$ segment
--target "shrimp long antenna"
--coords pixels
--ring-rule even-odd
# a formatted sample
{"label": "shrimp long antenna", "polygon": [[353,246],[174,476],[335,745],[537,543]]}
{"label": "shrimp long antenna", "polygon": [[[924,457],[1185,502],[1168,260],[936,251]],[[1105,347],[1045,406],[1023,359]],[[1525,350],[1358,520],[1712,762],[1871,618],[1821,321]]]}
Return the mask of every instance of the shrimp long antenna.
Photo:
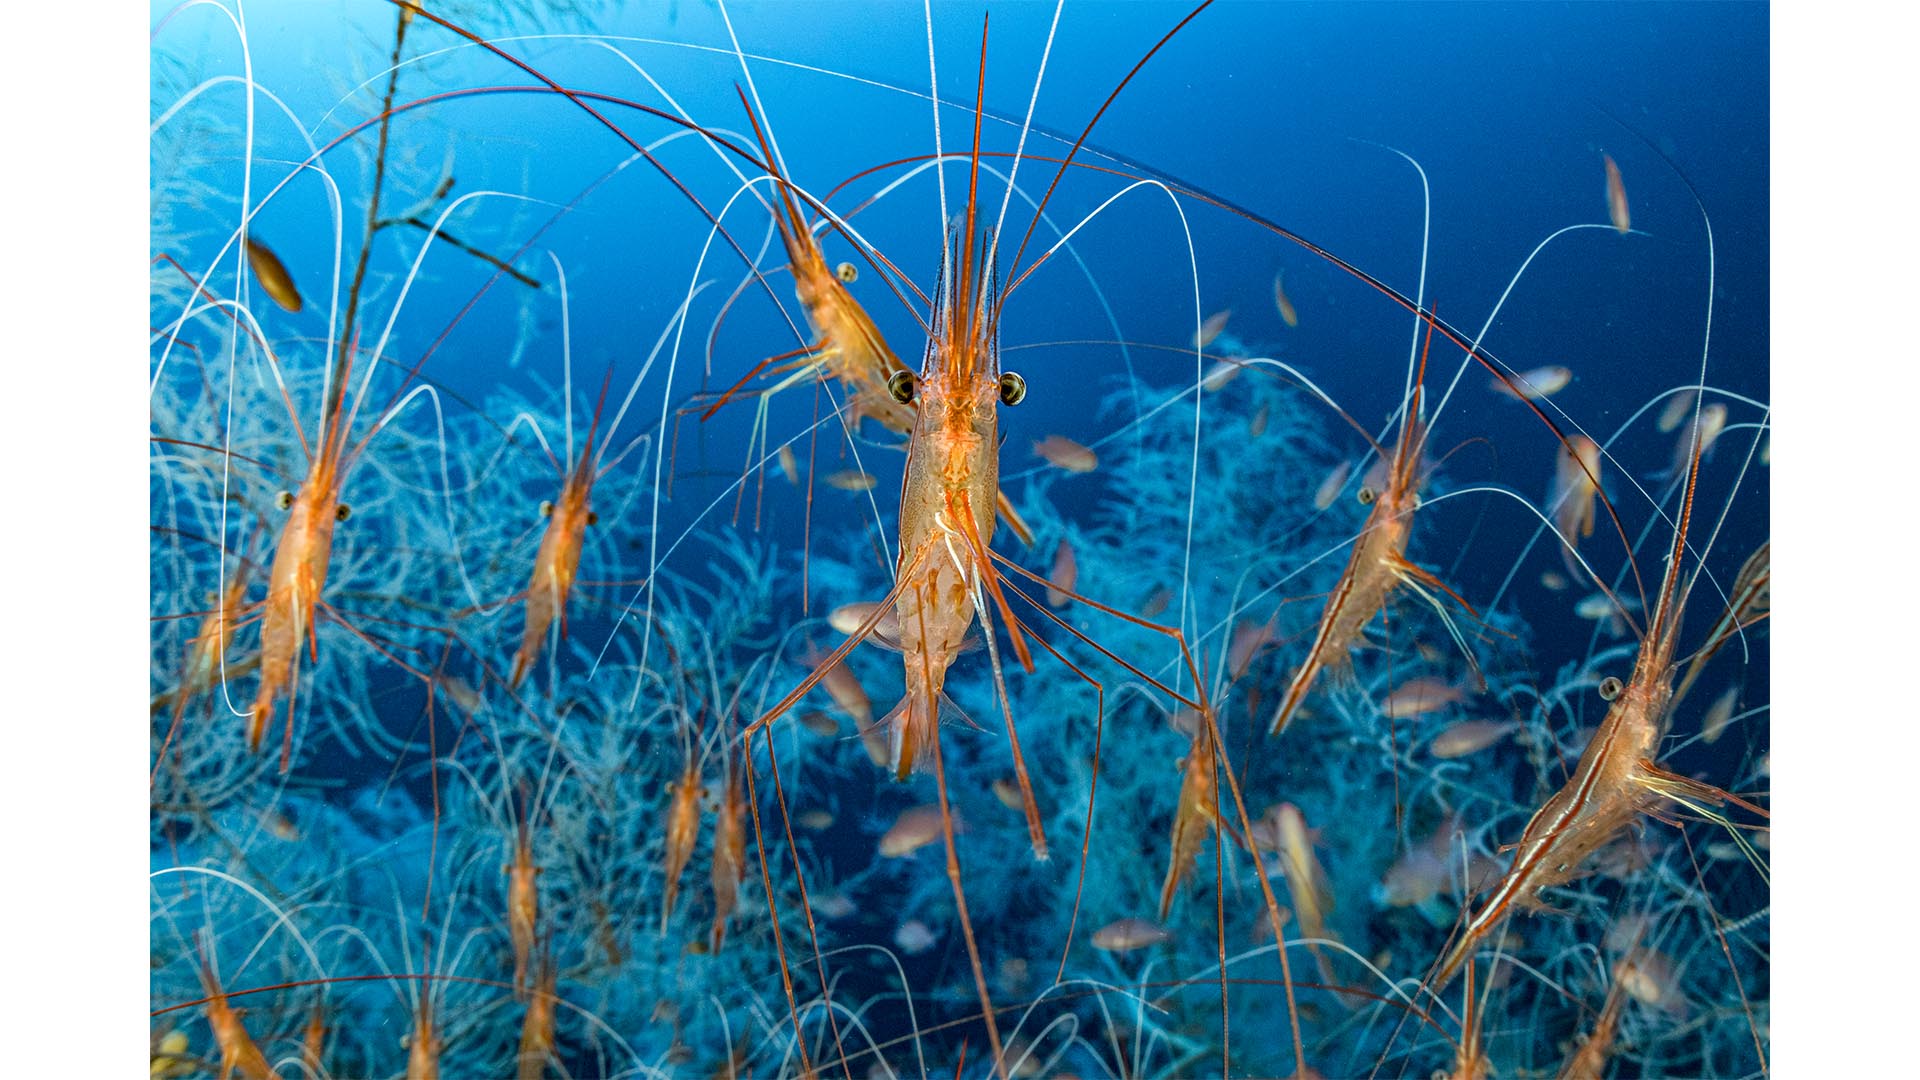
{"label": "shrimp long antenna", "polygon": [[1020,260],[1046,206],[1076,155],[1106,111],[1130,82],[1169,41],[1214,1],[1203,0],[1139,59],[1108,95],[1060,162],[1060,167],[1046,189],[1008,269],[1010,283],[1004,293],[1003,298],[1016,290],[1020,284],[1044,259],[1018,274]]}

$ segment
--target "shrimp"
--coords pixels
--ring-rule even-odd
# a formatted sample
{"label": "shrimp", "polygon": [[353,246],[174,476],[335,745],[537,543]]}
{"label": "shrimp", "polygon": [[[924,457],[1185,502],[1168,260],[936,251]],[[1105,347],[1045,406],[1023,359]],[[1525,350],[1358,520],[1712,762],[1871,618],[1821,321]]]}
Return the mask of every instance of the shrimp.
{"label": "shrimp", "polygon": [[663,870],[665,880],[661,932],[666,932],[677,898],[682,874],[691,857],[698,836],[701,813],[701,801],[705,794],[700,762],[694,751],[692,740],[682,730],[685,747],[684,765],[677,780],[669,782]]}
{"label": "shrimp", "polygon": [[1572,1053],[1557,1074],[1559,1080],[1600,1080],[1605,1075],[1607,1062],[1612,1052],[1626,998],[1625,981],[1616,977],[1612,982],[1602,1007],[1590,1030],[1579,1037]]}
{"label": "shrimp", "polygon": [[545,1075],[547,1062],[553,1055],[557,971],[549,948],[541,958],[538,982],[529,999],[518,1048],[516,1074],[519,1080],[538,1080]]}
{"label": "shrimp", "polygon": [[1158,921],[1165,923],[1180,885],[1193,868],[1197,854],[1209,828],[1220,824],[1219,797],[1216,778],[1217,753],[1213,735],[1216,725],[1204,723],[1196,726],[1192,745],[1184,764],[1181,790],[1172,828],[1168,871],[1164,880],[1158,908]]}
{"label": "shrimp", "polygon": [[566,475],[557,501],[541,504],[540,511],[550,519],[536,553],[531,579],[525,591],[525,620],[519,648],[515,654],[509,677],[509,688],[518,689],[545,646],[552,623],[558,618],[560,639],[567,638],[567,603],[575,582],[587,527],[599,521],[591,506],[591,490],[597,475],[592,431],[573,468]]}
{"label": "shrimp", "polygon": [[215,605],[203,618],[198,631],[188,646],[179,681],[174,690],[157,696],[151,704],[155,712],[171,703],[172,717],[168,732],[156,757],[154,773],[158,772],[159,762],[183,722],[185,709],[190,702],[216,685],[224,668],[229,674],[242,674],[258,664],[257,657],[229,665],[226,661],[235,631],[242,619],[245,597],[256,563],[244,554],[237,560],[225,586],[215,598]]}
{"label": "shrimp", "polygon": [[226,1080],[237,1075],[245,1080],[278,1080],[279,1075],[271,1066],[246,1029],[243,1018],[246,1010],[233,1008],[211,967],[211,963],[203,956],[200,971],[201,980],[208,997],[204,1007],[206,1018],[221,1056],[220,1080]]}
{"label": "shrimp", "polygon": [[725,774],[722,799],[715,820],[710,876],[714,900],[714,917],[709,942],[710,951],[717,954],[724,943],[728,921],[737,904],[738,891],[746,872],[745,800],[738,770],[734,764],[734,755],[730,750],[724,757]]}
{"label": "shrimp", "polygon": [[536,938],[539,915],[539,894],[537,881],[542,869],[534,863],[531,833],[524,815],[517,826],[513,860],[503,869],[508,876],[507,904],[509,932],[514,958],[514,986],[516,996],[524,1000],[528,984],[528,961]]}
{"label": "shrimp", "polygon": [[420,993],[416,1005],[414,1027],[409,1038],[406,1080],[439,1080],[439,1056],[444,1048],[444,1043],[439,1034],[433,995],[430,990]]}
{"label": "shrimp", "polygon": [[1362,486],[1359,501],[1372,504],[1370,514],[1339,581],[1327,601],[1307,656],[1295,673],[1269,724],[1269,735],[1283,733],[1323,669],[1347,666],[1353,650],[1366,642],[1366,630],[1401,588],[1412,591],[1436,610],[1470,664],[1477,667],[1465,640],[1433,589],[1447,594],[1473,614],[1470,606],[1430,572],[1408,560],[1405,554],[1425,477],[1423,462],[1427,430],[1424,423],[1422,383],[1434,325],[1430,321],[1411,396],[1401,418],[1400,436],[1391,455],[1375,444],[1385,476],[1380,487]]}
{"label": "shrimp", "polygon": [[280,696],[289,696],[287,736],[282,758],[283,772],[290,759],[295,688],[299,656],[303,649],[314,663],[318,661],[315,615],[326,580],[335,526],[349,516],[351,510],[341,499],[341,486],[346,472],[343,398],[345,381],[340,379],[328,413],[321,445],[312,457],[306,480],[297,493],[283,493],[279,502],[289,515],[280,530],[270,571],[261,628],[259,685],[248,718],[248,747],[258,752]]}
{"label": "shrimp", "polygon": [[1445,985],[1469,958],[1480,942],[1518,908],[1541,908],[1540,893],[1591,873],[1591,858],[1644,814],[1672,823],[1671,804],[1724,823],[1740,839],[1731,824],[1708,808],[1732,803],[1764,818],[1768,811],[1718,787],[1663,770],[1654,762],[1669,721],[1674,697],[1677,637],[1687,596],[1698,575],[1682,581],[1687,532],[1692,513],[1700,456],[1697,442],[1657,604],[1627,681],[1609,678],[1600,689],[1609,702],[1608,712],[1564,785],[1547,798],[1528,822],[1517,845],[1514,861],[1438,963],[1433,986]]}
{"label": "shrimp", "polygon": [[[520,642],[508,676],[509,689],[519,689],[545,647],[557,619],[559,640],[567,638],[569,601],[576,583],[588,528],[600,523],[592,504],[593,485],[650,436],[642,434],[609,459],[607,454],[634,394],[651,363],[682,321],[693,298],[691,294],[665,325],[655,343],[648,362],[637,375],[621,406],[603,433],[601,425],[613,370],[611,363],[606,369],[584,443],[576,456],[573,452],[572,393],[572,360],[570,343],[564,353],[566,451],[573,464],[564,467],[547,452],[562,475],[558,498],[540,503],[539,513],[549,519],[536,552],[527,588],[507,598],[505,604],[524,600],[524,619]],[[560,289],[563,325],[571,326],[566,273],[556,256],[554,261]]]}

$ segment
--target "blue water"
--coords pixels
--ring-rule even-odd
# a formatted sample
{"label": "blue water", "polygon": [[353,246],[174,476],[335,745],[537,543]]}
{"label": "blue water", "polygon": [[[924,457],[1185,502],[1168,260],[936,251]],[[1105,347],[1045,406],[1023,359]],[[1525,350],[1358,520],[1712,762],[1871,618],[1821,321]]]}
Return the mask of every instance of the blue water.
{"label": "blue water", "polygon": [[[1045,196],[1066,147],[1086,136],[1004,287],[1070,228],[1072,242],[1009,291],[999,338],[1029,395],[1000,414],[1002,487],[1039,537],[1030,550],[1001,529],[991,547],[1043,577],[1069,541],[1087,597],[1187,633],[1253,819],[1285,800],[1316,829],[1338,949],[1256,953],[1265,904],[1223,786],[1224,863],[1209,832],[1156,946],[1112,954],[1090,936],[1113,919],[1155,917],[1188,740],[1166,722],[1192,684],[1168,636],[1079,604],[1060,611],[1093,645],[1024,606],[1026,622],[1107,690],[1104,699],[1043,649],[1027,675],[997,614],[994,642],[1052,855],[1036,862],[1021,818],[990,792],[1014,767],[987,649],[960,655],[941,736],[972,930],[1002,1037],[1033,1045],[1048,1074],[1285,1075],[1301,1056],[1325,1076],[1452,1068],[1461,983],[1411,1019],[1382,977],[1419,983],[1474,900],[1450,883],[1418,906],[1383,900],[1386,870],[1438,829],[1495,860],[1564,777],[1607,708],[1594,685],[1631,673],[1641,610],[1617,633],[1573,609],[1590,592],[1538,531],[1563,434],[1602,441],[1607,511],[1578,549],[1618,596],[1653,604],[1681,505],[1661,394],[1704,380],[1727,425],[1699,472],[1685,572],[1695,583],[1677,656],[1703,647],[1741,564],[1768,536],[1768,22],[1760,5],[1212,5],[1122,79],[1191,9],[1163,3],[1065,5],[1047,51],[1053,7],[875,3],[745,4],[718,6],[686,0],[603,10],[444,14],[580,98],[421,17],[406,27],[375,235],[365,240],[397,9],[378,3],[153,9],[153,237],[155,262],[153,296],[153,693],[176,694],[185,651],[225,574],[251,570],[222,679],[154,712],[153,1025],[219,1060],[200,1007],[202,954],[229,990],[296,984],[239,997],[253,1038],[292,1076],[310,1006],[332,1017],[320,1070],[339,1076],[398,1073],[420,993],[442,1019],[443,1075],[728,1075],[891,1070],[991,1075],[989,1037],[939,838],[904,860],[874,854],[901,811],[937,800],[931,774],[896,782],[869,761],[843,708],[814,689],[757,744],[743,883],[723,949],[710,952],[712,832],[734,737],[809,675],[808,648],[840,641],[824,614],[886,593],[899,544],[900,435],[832,419],[842,388],[803,378],[770,402],[759,469],[751,394],[701,420],[711,396],[810,336],[765,209],[747,93],[797,187],[852,221],[820,242],[901,361],[919,367],[942,248],[942,188],[931,171],[936,86],[944,151],[965,154],[983,82],[981,219],[996,221],[1031,97],[1019,188]],[[1642,862],[1551,889],[1541,901],[1571,916],[1519,915],[1478,966],[1495,1071],[1556,1069],[1617,985],[1628,987],[1614,1075],[1752,1074],[1768,1013],[1764,860],[1689,811],[1683,827],[1641,817]],[[1413,314],[1269,225],[1321,246],[1480,342],[1480,362],[1436,335],[1421,396],[1434,466],[1406,555],[1446,584],[1471,667],[1435,609],[1403,588],[1282,737],[1263,735],[1363,525],[1364,428],[1390,443],[1420,336]],[[256,753],[244,737],[278,532],[323,435],[323,380],[342,339],[356,343],[350,461],[317,623]],[[1767,622],[1724,647],[1667,725],[1660,765],[1737,793],[1767,790]],[[546,641],[522,686],[508,685],[545,509],[590,428],[607,450],[563,641]],[[501,871],[526,818],[540,869],[538,929],[563,999],[552,1056],[517,1054],[523,1018]],[[669,792],[691,752],[708,789],[673,912],[662,925]],[[275,306],[237,251],[242,205],[305,299],[297,314]],[[1195,398],[1197,326],[1231,308],[1214,353],[1276,360]],[[1572,370],[1540,417],[1490,387],[1489,365]],[[1419,674],[1465,688],[1460,705],[1389,725],[1378,702]],[[848,660],[880,719],[903,692],[898,654],[863,644]],[[1466,718],[1512,722],[1512,736],[1459,762],[1431,756],[1433,734]],[[1274,619],[1274,641],[1235,679],[1221,674],[1235,629]],[[1099,468],[1068,475],[1031,452],[1051,434],[1096,447]],[[1633,233],[1607,226],[1603,153],[1620,166]],[[633,103],[683,114],[738,150],[719,152]],[[1034,216],[1018,196],[1005,211],[1004,272]],[[968,162],[943,167],[946,217],[965,209]],[[1724,737],[1695,738],[1723,690],[1738,702]],[[1343,460],[1357,473],[1325,512],[1313,492]],[[831,487],[829,473],[872,473],[872,496]],[[1267,856],[1280,908],[1298,909],[1281,860]],[[1281,272],[1300,325],[1284,325],[1271,292]],[[907,921],[925,924],[929,948],[896,945]],[[800,486],[770,456],[784,442],[797,454]],[[1672,976],[1620,975],[1629,952]],[[818,709],[839,728],[824,738],[798,722]],[[831,826],[781,822],[828,809]]]}

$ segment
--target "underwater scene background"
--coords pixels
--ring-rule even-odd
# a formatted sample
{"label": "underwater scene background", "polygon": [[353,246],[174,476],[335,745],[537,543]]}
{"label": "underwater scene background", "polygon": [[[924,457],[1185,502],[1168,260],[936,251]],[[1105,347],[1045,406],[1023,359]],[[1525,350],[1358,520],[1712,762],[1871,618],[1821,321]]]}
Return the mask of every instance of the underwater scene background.
{"label": "underwater scene background", "polygon": [[[150,1034],[153,1076],[1754,1076],[1769,1065],[1768,15],[1762,6],[1119,4],[395,4],[354,1],[154,6],[150,82]],[[977,396],[991,419],[942,429],[952,394]]]}

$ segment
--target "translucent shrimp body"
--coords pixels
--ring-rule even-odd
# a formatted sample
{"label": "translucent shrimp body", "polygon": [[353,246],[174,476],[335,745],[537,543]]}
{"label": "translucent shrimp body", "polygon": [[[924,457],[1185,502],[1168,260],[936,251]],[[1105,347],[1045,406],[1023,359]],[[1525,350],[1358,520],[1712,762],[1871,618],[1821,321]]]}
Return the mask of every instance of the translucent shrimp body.
{"label": "translucent shrimp body", "polygon": [[[986,565],[985,543],[994,531],[998,482],[998,408],[1001,396],[998,350],[990,335],[988,313],[992,304],[978,302],[975,284],[953,270],[964,244],[957,238],[948,247],[949,263],[923,370],[913,387],[918,402],[901,499],[898,617],[906,696],[884,720],[891,734],[891,765],[900,778],[925,765],[935,736],[945,677],[975,619]],[[992,267],[986,266],[979,278],[991,292]],[[992,257],[989,237],[982,260]]]}

